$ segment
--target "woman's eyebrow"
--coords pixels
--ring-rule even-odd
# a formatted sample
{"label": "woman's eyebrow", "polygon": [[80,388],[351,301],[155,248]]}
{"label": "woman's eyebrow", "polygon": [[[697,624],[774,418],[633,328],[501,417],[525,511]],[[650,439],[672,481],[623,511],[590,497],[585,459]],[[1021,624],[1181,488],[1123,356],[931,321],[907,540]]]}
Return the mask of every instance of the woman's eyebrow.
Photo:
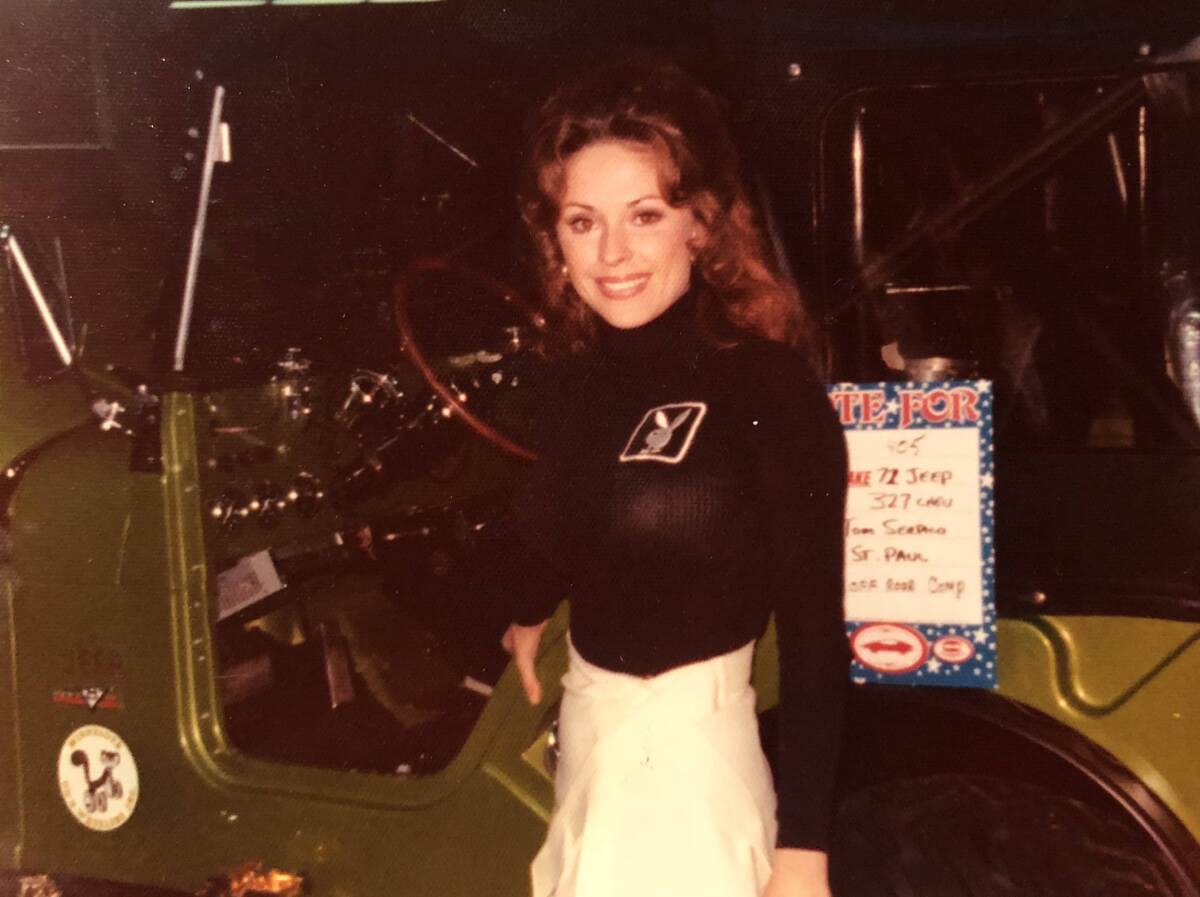
{"label": "woman's eyebrow", "polygon": [[[595,207],[583,202],[574,200],[567,200],[561,205],[564,211],[569,207],[574,207],[591,212],[595,212]],[[627,203],[627,207],[632,207],[646,200],[661,201],[665,201],[659,194],[647,194],[632,200]]]}
{"label": "woman's eyebrow", "polygon": [[[564,201],[562,211],[559,215],[565,215],[566,211],[572,207],[588,212],[595,212],[595,206],[584,203],[576,199],[569,199]],[[630,209],[639,203],[644,203],[647,199],[665,203],[666,200],[657,193],[648,193],[642,197],[629,200],[625,205],[626,209]]]}

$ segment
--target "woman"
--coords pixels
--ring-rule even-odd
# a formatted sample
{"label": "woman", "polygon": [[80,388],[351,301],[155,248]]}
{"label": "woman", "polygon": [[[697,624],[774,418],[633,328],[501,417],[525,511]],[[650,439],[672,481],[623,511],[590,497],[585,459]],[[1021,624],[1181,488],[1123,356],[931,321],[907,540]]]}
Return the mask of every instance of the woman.
{"label": "woman", "polygon": [[[848,659],[842,619],[842,535],[846,469],[844,438],[808,361],[789,346],[815,342],[796,296],[771,272],[737,173],[737,159],[714,98],[671,65],[628,63],[605,68],[560,89],[542,107],[531,142],[519,201],[539,255],[546,351],[559,358],[538,462],[513,508],[522,546],[514,623],[504,635],[531,703],[542,700],[534,664],[541,632],[561,597],[571,600],[570,665],[563,682],[555,818],[532,868],[534,897],[672,895],[803,897],[828,894],[826,851]],[[749,673],[754,642],[774,612],[781,655],[778,783],[774,789],[759,743]]]}

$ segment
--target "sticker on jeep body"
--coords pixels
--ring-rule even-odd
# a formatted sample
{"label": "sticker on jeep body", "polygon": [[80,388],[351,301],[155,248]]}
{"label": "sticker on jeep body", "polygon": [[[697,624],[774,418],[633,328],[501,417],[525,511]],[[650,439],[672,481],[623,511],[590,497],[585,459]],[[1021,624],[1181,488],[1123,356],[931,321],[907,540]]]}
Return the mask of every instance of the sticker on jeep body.
{"label": "sticker on jeep body", "polygon": [[69,811],[84,826],[95,831],[109,831],[119,827],[129,819],[136,805],[139,791],[137,767],[130,749],[116,733],[102,726],[88,725],[77,729],[66,738],[60,751],[57,768],[60,792]]}

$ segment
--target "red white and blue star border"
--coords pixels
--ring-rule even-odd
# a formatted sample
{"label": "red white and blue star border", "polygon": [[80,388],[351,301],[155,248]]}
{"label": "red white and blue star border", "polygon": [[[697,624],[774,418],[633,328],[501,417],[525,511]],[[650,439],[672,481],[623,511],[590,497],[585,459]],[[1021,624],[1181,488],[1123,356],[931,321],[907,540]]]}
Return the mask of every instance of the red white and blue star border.
{"label": "red white and blue star border", "polygon": [[957,380],[929,382],[897,381],[858,384],[840,383],[827,387],[830,394],[856,390],[884,391],[886,419],[872,422],[842,420],[845,431],[898,429],[902,392],[922,391],[927,395],[935,391],[966,387],[977,393],[975,407],[978,412],[976,421],[950,420],[932,422],[919,417],[906,422],[905,431],[973,427],[979,430],[979,462],[982,620],[977,624],[942,624],[883,621],[847,620],[846,633],[851,641],[868,626],[894,627],[890,633],[914,647],[914,662],[904,668],[885,671],[866,666],[856,657],[852,661],[850,674],[853,682],[981,688],[994,689],[997,681],[997,625],[995,595],[995,509],[994,490],[995,472],[993,438],[994,432],[992,382],[985,380]]}

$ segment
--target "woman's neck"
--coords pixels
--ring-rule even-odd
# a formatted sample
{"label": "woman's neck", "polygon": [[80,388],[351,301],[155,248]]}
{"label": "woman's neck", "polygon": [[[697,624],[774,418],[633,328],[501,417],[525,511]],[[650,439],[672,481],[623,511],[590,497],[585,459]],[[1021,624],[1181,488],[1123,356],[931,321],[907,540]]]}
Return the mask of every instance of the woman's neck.
{"label": "woman's neck", "polygon": [[694,290],[688,290],[661,314],[647,323],[635,328],[617,328],[601,320],[598,324],[596,345],[599,355],[619,362],[634,361],[648,362],[663,356],[676,357],[680,351],[693,349],[698,344],[697,321],[697,302]]}

